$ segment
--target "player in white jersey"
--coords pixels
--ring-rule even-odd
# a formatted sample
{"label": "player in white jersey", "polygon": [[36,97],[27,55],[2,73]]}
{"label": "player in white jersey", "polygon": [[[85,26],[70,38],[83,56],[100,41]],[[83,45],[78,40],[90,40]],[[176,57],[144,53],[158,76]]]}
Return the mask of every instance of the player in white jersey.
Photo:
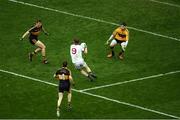
{"label": "player in white jersey", "polygon": [[84,60],[83,56],[83,52],[85,54],[87,54],[87,47],[86,43],[79,43],[81,42],[77,39],[74,39],[73,43],[70,47],[70,53],[73,65],[74,64],[77,70],[78,69],[84,76],[88,77],[91,81],[96,78],[97,78],[96,75],[93,74],[91,70],[88,66]]}

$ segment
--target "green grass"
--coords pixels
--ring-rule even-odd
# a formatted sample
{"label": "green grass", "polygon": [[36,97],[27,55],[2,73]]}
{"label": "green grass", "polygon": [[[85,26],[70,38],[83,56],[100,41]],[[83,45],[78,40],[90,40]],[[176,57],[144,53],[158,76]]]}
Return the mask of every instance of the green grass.
{"label": "green grass", "polygon": [[[90,20],[67,15],[59,13],[24,5],[10,2],[7,0],[0,0],[0,36],[0,69],[6,70],[40,79],[45,81],[57,83],[52,77],[54,73],[60,66],[63,60],[68,60],[69,67],[72,71],[73,76],[76,83],[75,89],[84,89],[88,88],[142,77],[179,70],[180,68],[180,42],[174,40],[156,36],[149,34],[129,29],[130,33],[130,39],[126,53],[125,60],[121,61],[116,58],[110,59],[106,59],[107,49],[104,44],[112,32],[117,26],[112,25]],[[180,17],[180,9],[176,7],[172,7],[167,5],[159,4],[145,0],[139,0],[135,2],[134,0],[98,0],[63,0],[59,1],[41,0],[32,0],[27,2],[51,8],[104,20],[116,23],[120,21],[126,21],[129,26],[158,33],[164,35],[179,38],[180,25],[179,21]],[[2,91],[0,95],[0,118],[56,118],[55,113],[56,108],[57,92],[56,87],[32,81],[0,72],[0,91]],[[126,102],[149,108],[180,117],[179,105],[179,84],[180,73],[176,74],[150,79],[139,82],[132,83],[94,90],[89,92]],[[63,102],[62,118],[137,118],[142,118],[146,119],[151,118],[171,118],[166,116],[161,115],[131,107],[75,92],[73,92],[73,111],[69,113],[66,109],[66,98]],[[50,36],[40,35],[39,39],[44,42],[47,47],[47,54],[50,64],[46,65],[41,64],[41,55],[37,56],[34,61],[30,63],[27,58],[27,53],[35,48],[30,45],[28,40],[20,41],[19,38],[33,23],[36,18],[40,18],[43,22],[44,26],[50,34]],[[97,81],[91,83],[76,70],[70,60],[69,49],[71,43],[74,37],[78,37],[87,43],[89,52],[86,58],[86,61],[90,67],[98,76]],[[163,0],[166,2],[180,4],[178,0]],[[119,46],[115,50],[119,53]]]}

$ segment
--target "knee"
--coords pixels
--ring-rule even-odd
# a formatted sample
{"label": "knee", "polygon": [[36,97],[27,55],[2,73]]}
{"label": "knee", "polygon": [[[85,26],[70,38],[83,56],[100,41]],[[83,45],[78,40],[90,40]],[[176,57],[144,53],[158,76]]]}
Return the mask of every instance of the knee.
{"label": "knee", "polygon": [[115,46],[110,46],[110,49],[113,49],[114,47]]}
{"label": "knee", "polygon": [[110,44],[109,48],[110,46],[110,48],[114,48],[115,45],[114,44]]}
{"label": "knee", "polygon": [[46,46],[44,45],[40,48],[42,49],[46,49]]}

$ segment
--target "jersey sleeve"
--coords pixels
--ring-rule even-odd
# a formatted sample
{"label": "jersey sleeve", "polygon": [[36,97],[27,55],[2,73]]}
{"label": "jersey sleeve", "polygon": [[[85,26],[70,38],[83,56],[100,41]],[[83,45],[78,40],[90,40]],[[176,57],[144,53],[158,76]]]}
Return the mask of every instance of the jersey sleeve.
{"label": "jersey sleeve", "polygon": [[35,27],[34,26],[30,26],[32,27],[27,31],[32,32],[33,32],[33,31]]}
{"label": "jersey sleeve", "polygon": [[60,70],[57,70],[56,73],[56,75],[60,74]]}
{"label": "jersey sleeve", "polygon": [[81,51],[84,52],[84,50],[85,50],[83,46],[81,46]]}

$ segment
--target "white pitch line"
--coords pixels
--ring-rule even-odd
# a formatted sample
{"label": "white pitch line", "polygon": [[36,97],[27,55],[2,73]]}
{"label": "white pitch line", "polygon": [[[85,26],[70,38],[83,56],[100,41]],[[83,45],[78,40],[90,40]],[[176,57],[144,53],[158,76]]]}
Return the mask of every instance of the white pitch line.
{"label": "white pitch line", "polygon": [[103,99],[110,101],[111,101],[121,104],[128,106],[129,106],[140,109],[151,112],[159,114],[166,116],[172,117],[173,118],[180,119],[180,117],[179,117],[165,113],[158,111],[143,107],[136,105],[130,103],[124,102],[117,100],[102,96],[90,93],[86,92],[82,92],[80,93],[84,93],[84,94],[92,96]]}
{"label": "white pitch line", "polygon": [[180,5],[170,3],[166,2],[163,2],[155,0],[150,0],[150,1],[162,4],[169,5],[169,6],[176,7],[180,8]]}
{"label": "white pitch line", "polygon": [[[86,16],[76,14],[68,12],[55,9],[42,6],[37,5],[24,2],[15,0],[8,0],[8,1],[21,4],[34,7],[47,10],[60,13],[63,14],[69,15],[72,16],[81,18],[90,20],[103,23],[109,24],[117,26],[119,25],[116,23],[110,22],[100,19],[98,19]],[[127,27],[130,29],[141,32],[149,34],[156,36],[165,38],[173,40],[180,42],[180,39],[164,35],[163,35],[149,31],[144,30],[133,27]]]}
{"label": "white pitch line", "polygon": [[[86,92],[82,92],[78,90],[74,89],[72,89],[73,91],[84,94],[91,96],[92,96],[103,99],[109,101],[114,102],[120,104],[121,104],[132,107],[140,109],[146,111],[162,115],[173,118],[180,119],[180,117],[173,115],[158,111],[147,108],[140,106],[125,102],[124,102],[117,100],[102,96]],[[58,86],[58,85],[53,83],[44,81],[42,80],[27,76],[23,75],[8,71],[0,69],[0,72],[9,74],[20,77],[32,80],[38,82],[53,86]]]}
{"label": "white pitch line", "polygon": [[174,71],[162,74],[153,75],[145,77],[134,79],[121,82],[118,82],[110,84],[100,86],[94,87],[89,88],[80,90],[82,92],[92,90],[103,88],[109,87],[113,86],[120,85],[128,83],[140,81],[152,78],[155,78],[168,75],[178,73],[180,73],[180,70],[176,71]]}
{"label": "white pitch line", "polygon": [[58,86],[57,84],[52,83],[48,82],[38,79],[27,76],[19,74],[12,72],[0,69],[0,72],[6,73],[16,76],[28,79],[38,82],[44,83],[49,85]]}

